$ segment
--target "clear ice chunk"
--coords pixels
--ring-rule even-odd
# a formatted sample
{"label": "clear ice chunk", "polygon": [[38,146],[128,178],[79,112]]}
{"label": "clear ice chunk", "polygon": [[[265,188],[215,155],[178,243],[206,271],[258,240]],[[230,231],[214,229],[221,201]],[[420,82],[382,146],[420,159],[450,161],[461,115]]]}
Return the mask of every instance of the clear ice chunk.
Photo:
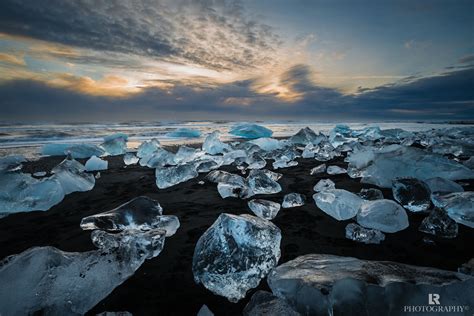
{"label": "clear ice chunk", "polygon": [[435,178],[431,178],[424,181],[428,186],[432,194],[436,192],[445,194],[447,193],[458,192],[462,192],[464,191],[463,187],[459,184],[453,181],[439,177],[433,177]]}
{"label": "clear ice chunk", "polygon": [[174,159],[174,154],[164,149],[160,148],[159,147],[156,151],[148,155],[141,158],[140,161],[140,165],[143,166],[147,166],[151,168],[155,168],[162,167],[168,165],[173,165],[175,164]]}
{"label": "clear ice chunk", "polygon": [[392,181],[392,191],[394,199],[407,209],[413,212],[418,212],[427,211],[431,205],[430,198],[430,189],[426,183],[418,179],[414,178],[399,178]]}
{"label": "clear ice chunk", "polygon": [[201,283],[209,290],[218,295],[224,296],[232,302],[236,302],[245,297],[248,290],[256,287],[259,283],[277,263],[280,257],[280,250],[281,234],[280,229],[269,221],[250,215],[234,215],[222,213],[214,223],[199,239],[196,245],[193,258],[192,270],[196,283]]}
{"label": "clear ice chunk", "polygon": [[196,159],[196,158],[199,153],[197,149],[186,146],[180,146],[174,157],[174,162],[177,164],[181,164],[190,162]]}
{"label": "clear ice chunk", "polygon": [[290,208],[302,206],[305,204],[306,198],[304,195],[297,193],[290,193],[286,195],[283,197],[282,208]]}
{"label": "clear ice chunk", "polygon": [[76,159],[80,159],[89,158],[93,156],[101,157],[105,153],[104,149],[103,149],[96,145],[92,144],[87,144],[83,143],[77,144],[59,144],[53,143],[51,144],[47,144],[42,147],[41,151],[42,155],[53,156],[63,156],[68,154],[72,157]]}
{"label": "clear ice chunk", "polygon": [[289,141],[294,144],[301,145],[309,145],[307,144],[317,145],[322,141],[328,139],[324,135],[320,133],[319,135],[314,132],[311,128],[307,127],[305,127],[289,138]]}
{"label": "clear ice chunk", "polygon": [[52,178],[57,179],[63,188],[64,194],[68,194],[74,192],[82,192],[92,190],[95,184],[95,178],[93,174],[86,172],[85,168],[82,164],[75,160],[68,157],[59,164],[52,169],[53,174]]}
{"label": "clear ice chunk", "polygon": [[382,191],[378,189],[373,188],[370,188],[366,189],[361,189],[361,190],[358,194],[362,199],[367,200],[373,200],[384,199],[384,197]]}
{"label": "clear ice chunk", "polygon": [[219,138],[220,134],[218,131],[214,131],[207,136],[202,146],[203,151],[211,155],[222,154],[231,151],[231,147],[227,144],[221,142]]}
{"label": "clear ice chunk", "polygon": [[409,226],[408,217],[404,208],[392,200],[380,199],[381,200],[366,201],[361,205],[359,213],[357,215],[357,223],[364,227],[379,230],[386,233],[394,233],[405,229]]}
{"label": "clear ice chunk", "polygon": [[101,145],[109,155],[121,155],[126,153],[128,137],[126,134],[121,133],[118,133],[104,137],[104,141]]}
{"label": "clear ice chunk", "polygon": [[302,158],[307,159],[316,157],[315,156],[315,151],[320,149],[318,148],[320,147],[315,147],[314,145],[310,143],[311,144],[306,145],[302,153]]}
{"label": "clear ice chunk", "polygon": [[267,277],[267,281],[274,295],[286,301],[296,310],[304,315],[404,315],[403,306],[429,306],[428,301],[429,294],[438,294],[442,304],[432,306],[473,306],[474,302],[474,278],[470,275],[427,267],[414,266],[390,261],[371,261],[325,254],[307,254],[285,263],[273,269]]}
{"label": "clear ice chunk", "polygon": [[173,215],[162,215],[163,210],[161,206],[156,200],[143,196],[139,196],[123,204],[112,210],[100,213],[83,218],[80,225],[83,230],[93,230],[97,229],[105,231],[114,232],[130,229],[146,231],[146,230],[159,229],[166,231],[166,237],[172,236],[176,232],[180,225],[179,219]]}
{"label": "clear ice chunk", "polygon": [[448,216],[458,223],[465,225],[469,227],[474,228],[474,192],[471,191],[467,192],[458,192],[452,193],[445,195],[432,195],[432,199],[433,203],[436,207],[443,208],[447,212]]}
{"label": "clear ice chunk", "polygon": [[201,136],[201,132],[199,130],[187,128],[179,128],[175,130],[166,134],[166,136],[170,137],[179,138],[198,138]]}
{"label": "clear ice chunk", "polygon": [[272,151],[283,148],[283,143],[280,141],[276,139],[265,137],[262,138],[260,138],[249,141],[249,143],[251,143],[256,145],[260,148],[265,151]]}
{"label": "clear ice chunk", "polygon": [[262,194],[274,194],[280,192],[282,189],[279,183],[272,179],[272,177],[264,170],[251,170],[247,178],[247,183],[250,191],[253,195]]}
{"label": "clear ice chunk", "polygon": [[138,148],[137,155],[140,158],[142,158],[150,155],[157,151],[161,146],[159,140],[155,138],[152,139],[148,141],[144,141],[143,144],[142,142]]}
{"label": "clear ice chunk", "polygon": [[101,249],[82,253],[70,252],[65,252],[53,247],[39,247],[31,248],[19,254],[8,257],[0,263],[0,314],[5,315],[30,315],[40,312],[46,315],[83,315],[108,295],[119,285],[135,273],[145,260],[157,256],[163,248],[165,235],[163,231],[157,230],[152,230],[147,232],[127,231],[117,234],[111,234],[100,231],[94,231],[92,236],[94,243]]}
{"label": "clear ice chunk", "polygon": [[313,190],[316,192],[321,192],[335,189],[335,183],[329,179],[321,179],[313,188]]}
{"label": "clear ice chunk", "polygon": [[200,176],[196,169],[196,164],[192,163],[188,163],[177,166],[163,167],[157,168],[155,173],[156,177],[156,183],[158,188],[162,189],[170,187],[197,177]]}
{"label": "clear ice chunk", "polygon": [[385,239],[385,235],[381,231],[373,229],[368,229],[360,226],[360,225],[353,223],[349,223],[345,229],[345,234],[346,238],[359,242],[367,244],[378,244]]}
{"label": "clear ice chunk", "polygon": [[128,152],[130,153],[126,153],[123,157],[124,164],[127,166],[137,164],[139,160],[139,159],[134,153]]}
{"label": "clear ice chunk", "polygon": [[328,166],[326,172],[331,175],[334,175],[347,173],[347,170],[338,166]]}
{"label": "clear ice chunk", "polygon": [[229,132],[230,134],[244,138],[253,139],[265,137],[271,137],[273,133],[273,132],[269,129],[260,125],[248,123],[240,123],[235,125],[231,128]]}
{"label": "clear ice chunk", "polygon": [[94,171],[107,170],[108,168],[108,161],[102,159],[96,156],[92,156],[86,161],[85,166],[85,170],[91,172],[89,171]]}
{"label": "clear ice chunk", "polygon": [[429,215],[424,219],[418,229],[423,232],[445,238],[455,238],[458,233],[458,224],[454,220],[450,218],[444,210],[436,208],[431,211]]}
{"label": "clear ice chunk", "polygon": [[22,155],[9,155],[11,156],[1,157],[0,160],[0,172],[5,171],[16,171],[21,169],[22,167],[22,163],[27,161],[25,157]]}
{"label": "clear ice chunk", "polygon": [[243,316],[262,316],[266,315],[283,316],[298,316],[302,314],[300,314],[292,309],[292,308],[285,300],[278,297],[269,292],[259,290],[253,294],[249,302],[245,307],[243,311]]}
{"label": "clear ice chunk", "polygon": [[340,221],[349,219],[354,217],[358,212],[363,202],[363,200],[357,195],[345,190],[339,189],[334,189],[332,190],[327,190],[314,194],[313,197],[317,206],[325,213]]}
{"label": "clear ice chunk", "polygon": [[326,171],[326,164],[321,164],[311,169],[310,174],[310,175],[314,175],[318,174],[323,173]]}
{"label": "clear ice chunk", "polygon": [[281,207],[282,206],[278,203],[272,201],[261,199],[253,199],[248,202],[248,205],[250,209],[253,213],[259,217],[267,220],[271,220],[275,218],[279,211]]}

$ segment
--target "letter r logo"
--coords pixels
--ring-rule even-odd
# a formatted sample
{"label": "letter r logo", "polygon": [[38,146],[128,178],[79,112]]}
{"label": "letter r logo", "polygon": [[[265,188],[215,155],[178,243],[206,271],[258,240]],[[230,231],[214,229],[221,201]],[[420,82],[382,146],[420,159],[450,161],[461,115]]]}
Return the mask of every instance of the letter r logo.
{"label": "letter r logo", "polygon": [[440,300],[440,295],[438,294],[434,294],[436,293],[432,294],[430,292],[429,297],[429,305],[440,305],[439,298]]}

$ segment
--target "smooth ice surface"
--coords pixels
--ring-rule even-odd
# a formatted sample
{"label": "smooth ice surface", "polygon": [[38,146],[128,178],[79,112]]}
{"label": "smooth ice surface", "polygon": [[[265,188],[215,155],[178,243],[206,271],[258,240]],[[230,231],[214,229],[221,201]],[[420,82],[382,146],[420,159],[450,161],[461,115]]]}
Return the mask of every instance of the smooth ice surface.
{"label": "smooth ice surface", "polygon": [[314,175],[318,174],[323,173],[326,171],[326,164],[322,164],[320,165],[315,167],[310,170],[310,175]]}
{"label": "smooth ice surface", "polygon": [[409,210],[413,212],[419,212],[428,210],[431,204],[430,199],[430,190],[427,184],[419,179],[413,178],[399,178],[392,181],[392,191],[394,199],[400,203],[404,207]]}
{"label": "smooth ice surface", "polygon": [[366,201],[361,205],[359,213],[357,215],[357,223],[364,227],[375,229],[388,233],[394,233],[403,230],[409,226],[408,217],[404,208],[392,200],[380,199],[381,200],[370,201]]}
{"label": "smooth ice surface", "polygon": [[352,178],[362,177],[363,182],[374,184],[380,187],[390,188],[394,178],[411,177],[424,180],[434,177],[441,177],[449,180],[474,179],[474,171],[459,163],[437,154],[428,153],[420,149],[412,147],[405,147],[397,145],[392,145],[379,149],[369,148],[365,148],[349,155],[347,159],[349,163],[349,173]]}
{"label": "smooth ice surface", "polygon": [[79,143],[81,144],[47,144],[42,147],[41,151],[42,155],[53,156],[64,156],[68,154],[73,158],[78,159],[89,158],[93,156],[100,156],[104,154],[104,151],[105,150],[96,145],[92,144]]}
{"label": "smooth ice surface", "polygon": [[372,188],[368,188],[370,189],[361,189],[361,190],[358,194],[362,199],[367,200],[374,200],[383,199],[384,197],[382,191],[378,189]]}
{"label": "smooth ice surface", "polygon": [[26,211],[44,211],[49,209],[63,200],[65,194],[59,181],[53,177],[38,179],[31,177],[31,175],[23,173],[19,171],[9,172],[0,171],[0,212],[5,213],[12,213]]}
{"label": "smooth ice surface", "polygon": [[117,133],[106,137],[104,137],[104,141],[101,145],[105,150],[107,154],[112,155],[119,155],[124,154],[126,153],[128,136],[125,134],[121,133]]}
{"label": "smooth ice surface", "polygon": [[251,170],[247,178],[248,187],[252,195],[261,194],[272,194],[280,192],[282,190],[280,184],[274,180],[272,178],[265,170]]}
{"label": "smooth ice surface", "polygon": [[189,162],[195,160],[198,154],[198,150],[197,149],[186,146],[180,146],[174,157],[174,162],[177,164],[181,164]]}
{"label": "smooth ice surface", "polygon": [[163,210],[159,202],[145,196],[139,196],[123,204],[112,210],[100,213],[83,218],[80,225],[83,230],[92,230],[97,229],[112,232],[122,231],[128,229],[142,230],[161,229],[166,231],[166,237],[172,236],[180,226],[178,218],[173,215],[163,215]]}
{"label": "smooth ice surface", "polygon": [[276,217],[281,207],[282,206],[278,203],[272,201],[261,199],[253,199],[248,202],[248,205],[250,209],[253,213],[259,217],[264,219],[271,220]]}
{"label": "smooth ice surface", "polygon": [[185,138],[197,138],[201,136],[201,132],[199,130],[187,128],[180,128],[166,134],[168,137]]}
{"label": "smooth ice surface", "polygon": [[21,155],[9,155],[11,156],[1,157],[0,160],[0,172],[5,171],[13,171],[20,170],[22,167],[22,163],[26,161],[25,157]]}
{"label": "smooth ice surface", "polygon": [[127,166],[129,165],[133,165],[137,163],[138,163],[139,159],[134,153],[128,152],[130,153],[126,153],[123,157],[124,164]]}
{"label": "smooth ice surface", "polygon": [[187,163],[179,166],[161,167],[157,168],[155,173],[156,175],[156,183],[158,188],[162,189],[170,187],[175,185],[179,183],[185,182],[191,179],[199,176],[199,174],[196,170],[196,165],[193,163]]}
{"label": "smooth ice surface", "polygon": [[445,195],[432,195],[432,200],[434,205],[444,209],[450,217],[458,223],[474,228],[474,192],[471,191],[467,192],[458,192],[452,193]]}
{"label": "smooth ice surface", "polygon": [[108,161],[104,160],[101,159],[96,156],[93,156],[87,160],[85,164],[85,170],[88,171],[94,171],[107,170],[108,166]]}
{"label": "smooth ice surface", "polygon": [[259,290],[253,294],[249,302],[245,307],[243,311],[243,316],[263,316],[267,315],[280,316],[296,316],[300,315],[298,312],[294,311],[291,307],[285,300],[278,297],[269,292]]}
{"label": "smooth ice surface", "polygon": [[324,212],[338,220],[346,220],[354,217],[358,212],[363,202],[363,200],[357,195],[345,190],[339,189],[334,189],[332,190],[327,190],[314,194],[313,197],[317,206]]}
{"label": "smooth ice surface", "polygon": [[148,140],[150,141],[145,141],[138,146],[137,156],[140,158],[150,155],[155,152],[161,147],[160,143],[158,139],[152,138],[154,139]]}
{"label": "smooth ice surface", "polygon": [[266,151],[271,151],[279,149],[283,146],[282,142],[276,139],[270,138],[264,137],[266,138],[260,138],[249,141],[249,143],[255,144],[263,150]]}
{"label": "smooth ice surface", "polygon": [[415,266],[389,261],[367,261],[349,257],[321,254],[309,254],[285,263],[273,269],[267,277],[267,281],[274,295],[286,300],[293,308],[305,315],[406,315],[402,306],[428,306],[428,294],[433,293],[439,294],[441,305],[474,306],[474,278],[470,275],[432,268]]}
{"label": "smooth ice surface", "polygon": [[244,298],[248,290],[256,287],[259,283],[277,263],[280,257],[280,249],[281,233],[278,227],[266,220],[250,215],[234,215],[222,213],[214,223],[198,240],[194,252],[192,269],[195,281],[202,284],[215,294],[223,296],[234,302]]}
{"label": "smooth ice surface", "polygon": [[66,159],[52,169],[52,173],[54,173],[53,178],[58,180],[62,187],[65,194],[69,194],[73,192],[82,192],[92,190],[95,184],[95,179],[93,174],[86,172],[85,168],[82,164],[77,161],[73,159],[66,158]]}
{"label": "smooth ice surface", "polygon": [[150,154],[145,156],[140,159],[140,165],[143,166],[147,166],[151,168],[155,168],[162,167],[168,165],[173,165],[175,164],[174,159],[174,154],[164,149],[160,148],[159,147],[156,151]]}
{"label": "smooth ice surface", "polygon": [[326,172],[331,175],[334,175],[347,173],[347,170],[338,166],[328,166]]}
{"label": "smooth ice surface", "polygon": [[289,208],[302,206],[305,204],[306,198],[304,195],[297,193],[289,193],[284,196],[282,204],[282,208]]}
{"label": "smooth ice surface", "polygon": [[432,194],[433,193],[437,192],[439,193],[443,193],[462,192],[464,191],[463,187],[459,184],[453,181],[446,179],[438,177],[434,177],[436,178],[431,178],[424,181],[428,186]]}
{"label": "smooth ice surface", "polygon": [[326,137],[322,134],[316,134],[311,128],[307,127],[305,127],[289,138],[289,141],[294,144],[301,145],[306,145],[311,144],[316,145],[320,143],[321,141],[326,139]]}
{"label": "smooth ice surface", "polygon": [[385,239],[385,235],[381,231],[377,230],[364,228],[357,224],[353,223],[349,223],[345,229],[345,234],[346,238],[359,242],[367,244],[378,244]]}
{"label": "smooth ice surface", "polygon": [[241,123],[235,125],[231,128],[229,132],[230,134],[244,138],[253,139],[264,137],[270,137],[273,133],[271,130],[263,126],[255,124],[247,123]]}
{"label": "smooth ice surface", "polygon": [[430,213],[422,222],[419,227],[419,230],[423,232],[445,238],[455,238],[458,233],[458,224],[452,219],[448,215],[444,210],[438,208],[434,208]]}
{"label": "smooth ice surface", "polygon": [[100,231],[94,231],[92,237],[94,243],[100,249],[83,253],[65,252],[53,247],[41,247],[31,248],[20,254],[8,257],[0,262],[0,315],[26,315],[38,312],[45,315],[83,315],[98,303],[135,272],[145,260],[157,256],[163,248],[165,235],[162,230],[153,230],[148,232],[128,231],[113,235]]}
{"label": "smooth ice surface", "polygon": [[314,191],[316,192],[320,192],[324,191],[331,190],[335,189],[335,184],[332,180],[328,179],[321,179],[313,188]]}
{"label": "smooth ice surface", "polygon": [[222,154],[227,152],[231,150],[231,147],[227,144],[221,142],[219,138],[220,134],[218,131],[214,131],[207,136],[202,146],[203,151],[211,155]]}

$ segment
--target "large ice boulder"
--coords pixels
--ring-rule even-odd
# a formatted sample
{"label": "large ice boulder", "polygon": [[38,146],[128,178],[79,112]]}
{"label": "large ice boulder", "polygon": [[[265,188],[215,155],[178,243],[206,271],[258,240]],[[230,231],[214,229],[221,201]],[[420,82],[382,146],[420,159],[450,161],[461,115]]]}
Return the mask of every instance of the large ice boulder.
{"label": "large ice boulder", "polygon": [[391,200],[383,199],[371,201],[365,201],[360,207],[359,213],[357,215],[357,221],[361,226],[382,231],[382,232],[391,233],[397,232],[403,230],[409,226],[408,217],[403,207]]}
{"label": "large ice boulder", "polygon": [[202,284],[213,293],[226,297],[232,302],[236,302],[245,297],[248,290],[256,287],[259,283],[277,263],[280,257],[280,249],[281,233],[278,227],[266,220],[250,215],[234,215],[222,213],[214,223],[199,239],[194,252],[192,269],[195,281]]}
{"label": "large ice boulder", "polygon": [[118,133],[104,137],[104,141],[101,145],[105,150],[107,154],[112,155],[118,155],[125,154],[127,149],[127,145],[128,137],[126,134],[121,133]]}
{"label": "large ice boulder", "polygon": [[87,173],[85,168],[82,164],[75,160],[68,157],[59,164],[52,169],[53,178],[58,180],[62,187],[65,194],[69,194],[73,192],[82,192],[92,190],[95,184],[95,179],[92,173]]}
{"label": "large ice boulder", "polygon": [[156,183],[158,188],[162,189],[170,187],[197,177],[200,176],[196,169],[196,164],[192,163],[186,163],[178,166],[162,167],[157,168],[155,173],[156,175]]}
{"label": "large ice boulder", "polygon": [[282,206],[278,203],[272,201],[261,199],[253,199],[248,202],[248,205],[252,212],[259,217],[264,219],[271,220],[275,218],[279,211],[281,207]]}
{"label": "large ice boulder", "polygon": [[301,145],[309,145],[307,144],[318,145],[322,140],[327,140],[326,136],[320,133],[319,135],[314,132],[311,128],[307,127],[305,127],[289,138],[289,141],[294,144]]}
{"label": "large ice boulder", "polygon": [[219,131],[215,131],[207,135],[202,146],[202,150],[211,155],[222,154],[231,151],[231,147],[227,144],[221,142],[219,137],[220,135]]}
{"label": "large ice boulder", "polygon": [[474,192],[471,191],[467,192],[458,192],[452,193],[445,195],[432,195],[432,200],[434,205],[440,208],[442,208],[447,212],[448,216],[458,223],[474,228]]}
{"label": "large ice boulder", "polygon": [[199,130],[187,128],[179,128],[166,134],[166,136],[176,138],[198,138],[201,136],[201,132]]}
{"label": "large ice boulder", "polygon": [[76,159],[89,158],[93,156],[99,157],[105,153],[103,149],[98,146],[94,144],[78,143],[80,144],[69,144],[51,143],[43,146],[41,150],[42,155],[53,156],[63,156],[68,154],[72,157]]}
{"label": "large ice boulder", "polygon": [[358,212],[364,200],[355,194],[345,190],[339,189],[330,189],[328,190],[324,190],[320,192],[313,195],[313,198],[316,204],[322,211],[336,219],[340,221],[349,219],[354,217]]}
{"label": "large ice boulder", "polygon": [[[426,267],[422,267],[387,261],[370,261],[353,258],[322,254],[308,254],[285,263],[273,269],[267,277],[267,281],[274,295],[283,299],[301,314],[308,315],[405,315],[419,308],[425,308],[428,313],[436,308],[452,308],[450,313],[457,312],[461,314],[470,312],[469,308],[474,305],[474,277],[466,274]],[[429,305],[429,297],[438,299],[440,304]]]}
{"label": "large ice boulder", "polygon": [[240,123],[235,125],[231,128],[229,132],[230,134],[244,138],[253,139],[264,137],[270,137],[273,133],[271,130],[263,126],[255,124],[247,123]]}
{"label": "large ice boulder", "polygon": [[108,166],[108,161],[104,160],[101,159],[94,155],[86,161],[85,166],[85,170],[88,171],[98,171],[107,170]]}
{"label": "large ice boulder", "polygon": [[154,138],[151,139],[143,142],[142,142],[138,148],[137,155],[140,158],[150,155],[157,151],[161,146],[161,145],[158,139]]}

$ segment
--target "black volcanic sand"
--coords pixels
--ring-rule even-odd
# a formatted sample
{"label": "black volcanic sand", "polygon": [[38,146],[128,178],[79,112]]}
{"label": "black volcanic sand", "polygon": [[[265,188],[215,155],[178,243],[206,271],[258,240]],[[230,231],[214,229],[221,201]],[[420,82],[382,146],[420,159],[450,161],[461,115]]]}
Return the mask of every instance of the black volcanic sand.
{"label": "black volcanic sand", "polygon": [[[207,182],[201,186],[198,182],[204,180],[205,174],[189,181],[164,190],[158,189],[155,183],[154,169],[135,166],[124,168],[121,157],[109,157],[109,170],[102,172],[93,190],[69,195],[58,205],[48,211],[13,214],[0,220],[0,258],[21,252],[31,247],[51,245],[65,251],[81,252],[94,249],[90,239],[90,232],[80,230],[79,223],[83,217],[112,209],[140,195],[145,195],[159,201],[166,213],[179,216],[181,226],[175,235],[166,239],[165,247],[159,256],[145,262],[134,275],[118,287],[88,313],[92,315],[105,311],[128,311],[136,315],[195,315],[204,303],[217,315],[239,315],[255,290],[251,290],[246,298],[235,304],[222,297],[213,294],[194,282],[191,267],[195,244],[204,231],[216,220],[220,213],[245,214],[250,212],[246,201],[235,198],[222,199],[217,192],[216,184]],[[309,170],[321,163],[313,159],[299,160],[298,166],[276,170],[284,175],[279,181],[283,189],[280,194],[258,196],[281,203],[284,195],[293,192],[305,194],[308,203],[302,207],[281,210],[273,221],[282,231],[281,255],[280,264],[302,255],[313,253],[322,253],[376,260],[388,260],[410,264],[455,270],[472,257],[472,245],[474,241],[474,230],[459,224],[459,236],[454,239],[443,239],[418,232],[418,226],[425,215],[408,212],[410,225],[406,230],[393,234],[386,234],[386,240],[379,245],[366,245],[345,239],[345,226],[352,221],[338,221],[319,210],[312,199],[313,187],[320,179],[329,177],[336,183],[336,187],[354,192],[374,186],[359,183],[359,179],[351,179],[347,174],[332,176],[325,175],[309,176]],[[49,170],[63,159],[51,157],[28,163],[23,168],[25,172]],[[326,163],[331,165],[348,166],[340,159]],[[474,190],[474,182],[464,183],[466,190]],[[385,198],[392,198],[391,190],[383,190]],[[265,279],[257,289],[269,289]],[[435,244],[429,244],[423,241],[424,236],[430,238]],[[237,172],[234,167],[225,167],[221,170]]]}

